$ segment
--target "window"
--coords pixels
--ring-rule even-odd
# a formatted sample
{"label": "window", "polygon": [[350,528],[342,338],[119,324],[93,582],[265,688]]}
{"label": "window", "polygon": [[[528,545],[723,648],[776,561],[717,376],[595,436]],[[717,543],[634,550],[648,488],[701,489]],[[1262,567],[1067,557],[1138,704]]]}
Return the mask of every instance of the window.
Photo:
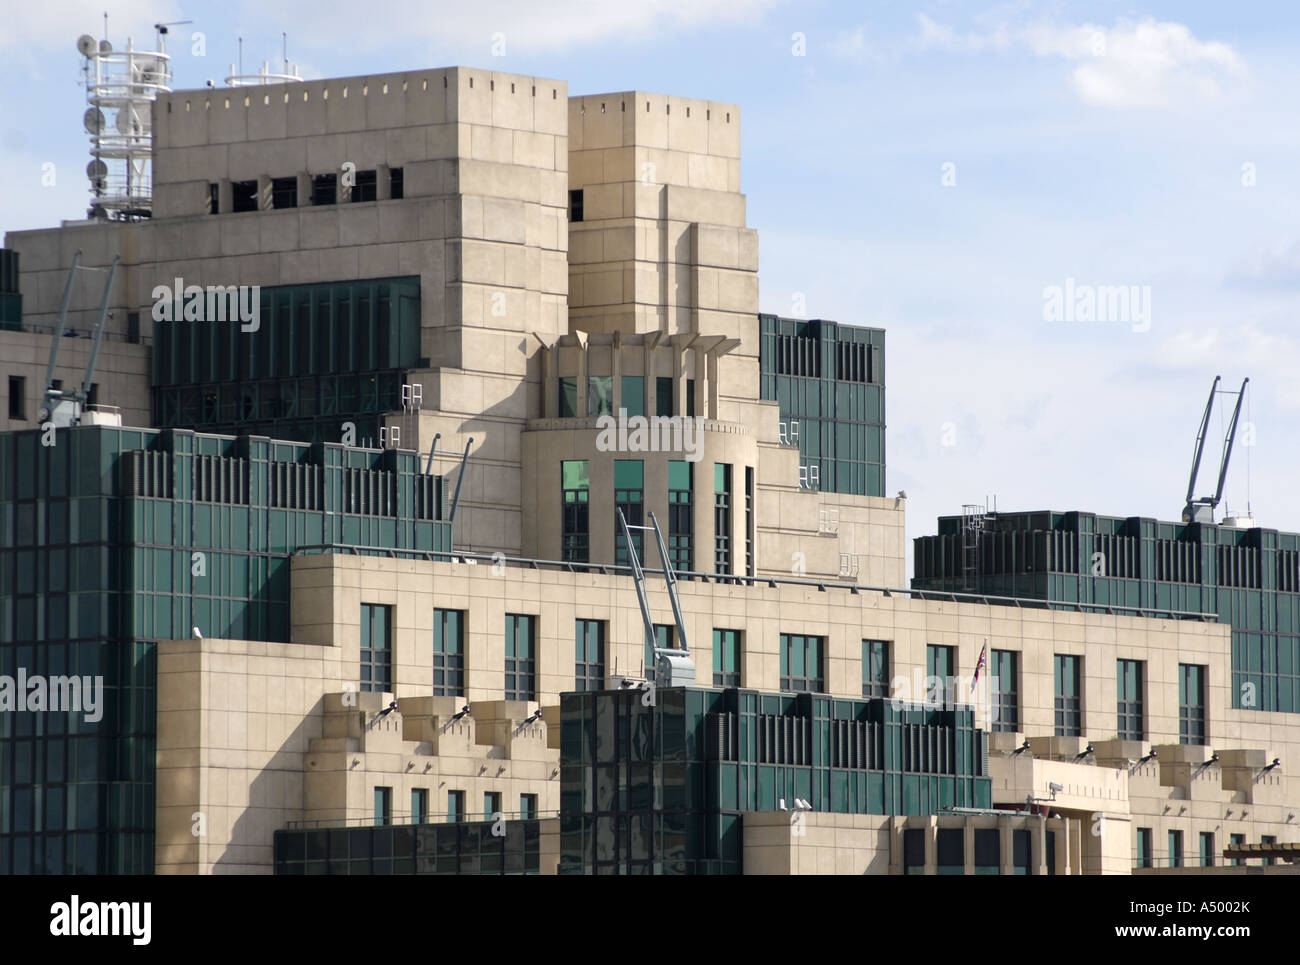
{"label": "window", "polygon": [[389,692],[392,686],[391,671],[391,631],[392,607],[387,605],[363,604],[361,606],[361,644],[360,691],[365,692]]}
{"label": "window", "polygon": [[501,792],[495,791],[489,791],[484,793],[484,819],[490,821],[495,820],[502,814],[501,799],[502,801]]}
{"label": "window", "polygon": [[1179,664],[1179,740],[1181,744],[1200,745],[1206,744],[1205,704],[1205,689],[1206,667],[1202,665]]}
{"label": "window", "polygon": [[519,810],[521,818],[525,820],[537,819],[538,815],[538,796],[535,794],[521,794]]}
{"label": "window", "polygon": [[297,206],[297,177],[283,177],[271,179],[271,207],[276,209],[293,208]]}
{"label": "window", "polygon": [[753,553],[754,539],[754,467],[745,466],[745,573],[750,576],[754,576],[754,557]]}
{"label": "window", "polygon": [[377,171],[373,170],[360,170],[355,172],[355,182],[352,187],[350,198],[351,202],[367,202],[377,200]]}
{"label": "window", "polygon": [[404,198],[404,169],[399,167],[390,169],[390,198],[395,200]]}
{"label": "window", "polygon": [[862,693],[864,697],[887,698],[890,694],[889,645],[887,641],[875,640],[862,640]]}
{"label": "window", "polygon": [[1213,832],[1200,832],[1199,837],[1200,866],[1205,867],[1212,867],[1215,865],[1214,856],[1214,850],[1215,838]]}
{"label": "window", "polygon": [[696,383],[696,379],[687,379],[687,388],[686,413],[687,417],[694,418],[696,414],[695,387]]}
{"label": "window", "polygon": [[209,197],[208,199],[209,213],[214,214],[220,214],[220,209],[219,201],[220,195],[220,187],[218,183],[209,183]]}
{"label": "window", "polygon": [[989,671],[992,697],[993,725],[993,732],[1015,732],[1019,730],[1018,697],[1018,653],[1014,651],[992,650]]}
{"label": "window", "polygon": [[730,464],[715,463],[714,490],[714,523],[715,573],[730,573],[732,568],[731,539],[731,484],[732,468]]}
{"label": "window", "polygon": [[1153,843],[1153,833],[1151,828],[1139,827],[1137,831],[1137,868],[1150,868],[1154,866]]}
{"label": "window", "polygon": [[26,420],[25,407],[25,381],[25,377],[10,375],[8,382],[8,406],[9,420]]}
{"label": "window", "polygon": [[[1277,841],[1276,835],[1262,835],[1260,841],[1261,845],[1275,845]],[[1272,866],[1276,864],[1276,859],[1272,857],[1263,858],[1262,864],[1265,866]]]}
{"label": "window", "polygon": [[673,377],[656,377],[656,415],[670,417],[674,415],[675,403],[673,392]]}
{"label": "window", "polygon": [[598,691],[605,688],[605,624],[601,621],[589,619],[576,619],[575,624],[575,691]]}
{"label": "window", "polygon": [[465,692],[465,655],[464,640],[466,612],[449,609],[434,609],[433,673],[433,696],[462,696]]}
{"label": "window", "polygon": [[[642,460],[614,460],[615,505],[616,509],[614,522],[615,544],[615,564],[623,566],[630,565],[627,543],[617,517],[620,510],[629,528],[643,526],[643,498],[644,466]],[[631,540],[639,561],[644,565],[646,561],[644,550],[644,532],[630,528]]]}
{"label": "window", "polygon": [[929,704],[944,707],[952,706],[956,698],[954,690],[956,660],[954,647],[942,645],[927,645],[927,675],[925,701]]}
{"label": "window", "polygon": [[311,176],[311,204],[316,206],[331,205],[337,203],[337,174],[330,173]]}
{"label": "window", "polygon": [[794,692],[824,692],[823,651],[824,641],[822,637],[792,634],[780,634],[780,690]]}
{"label": "window", "polygon": [[597,417],[603,415],[613,415],[613,402],[612,391],[613,383],[612,376],[588,376],[587,417]]}
{"label": "window", "polygon": [[740,665],[740,631],[731,629],[715,629],[713,631],[713,687],[737,687],[741,686]]}
{"label": "window", "polygon": [[254,180],[232,182],[232,211],[237,213],[242,212],[249,212],[258,210],[258,183]]}
{"label": "window", "polygon": [[669,534],[668,547],[671,566],[677,571],[691,571],[693,567],[693,463],[680,460],[669,460],[668,472]]}
{"label": "window", "polygon": [[974,874],[979,875],[999,875],[1001,866],[1001,841],[999,829],[995,828],[976,828],[974,832]]}
{"label": "window", "polygon": [[374,791],[374,824],[379,825],[388,825],[392,823],[392,787],[375,786]]}
{"label": "window", "polygon": [[1081,686],[1081,657],[1072,655],[1054,655],[1054,694],[1055,736],[1082,736]]}
{"label": "window", "polygon": [[461,790],[449,790],[447,796],[447,822],[454,823],[466,820],[465,801],[465,792]]}
{"label": "window", "polygon": [[505,614],[505,699],[526,701],[536,699],[535,616],[527,615]]}
{"label": "window", "polygon": [[1183,832],[1172,830],[1168,832],[1168,867],[1173,868],[1178,868],[1183,866]]}
{"label": "window", "polygon": [[924,875],[926,868],[926,840],[927,830],[918,828],[911,828],[903,830],[903,866],[905,875]]}
{"label": "window", "polygon": [[411,791],[411,824],[428,824],[428,789],[416,788]]}
{"label": "window", "polygon": [[964,828],[941,828],[936,829],[936,872],[940,875],[963,875],[965,871]]}
{"label": "window", "polygon": [[559,379],[558,416],[562,418],[577,418],[577,377],[565,377]]}
{"label": "window", "polygon": [[569,191],[569,220],[572,222],[581,222],[584,220],[583,201],[583,189],[578,189]]}
{"label": "window", "polygon": [[626,376],[621,377],[621,408],[625,409],[628,417],[639,416],[645,416],[645,378],[641,376]]}
{"label": "window", "polygon": [[562,474],[562,560],[570,562],[589,562],[589,462],[585,460],[569,460],[561,462]]}
{"label": "window", "polygon": [[671,625],[654,625],[655,636],[653,642],[653,647],[647,642],[643,665],[643,672],[647,679],[653,679],[656,663],[654,649],[675,649],[674,631],[675,627]]}
{"label": "window", "polygon": [[[1245,835],[1240,833],[1234,833],[1230,835],[1230,846],[1234,847],[1245,844]],[[1233,858],[1228,861],[1230,866],[1239,866],[1243,864],[1243,860],[1238,858]]]}
{"label": "window", "polygon": [[140,338],[140,327],[139,312],[129,312],[127,315],[127,326],[126,341],[130,344],[139,344]]}
{"label": "window", "polygon": [[1143,679],[1143,666],[1141,661],[1120,659],[1117,663],[1117,734],[1120,740],[1141,741],[1144,736]]}

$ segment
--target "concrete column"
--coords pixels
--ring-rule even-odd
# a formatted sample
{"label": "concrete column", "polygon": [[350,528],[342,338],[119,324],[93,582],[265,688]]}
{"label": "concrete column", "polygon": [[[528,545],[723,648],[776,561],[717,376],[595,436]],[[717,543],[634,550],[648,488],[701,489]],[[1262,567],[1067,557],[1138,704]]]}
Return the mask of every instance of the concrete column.
{"label": "concrete column", "polygon": [[974,816],[966,815],[963,821],[963,852],[964,874],[973,877],[975,864],[974,846],[975,820]]}
{"label": "concrete column", "polygon": [[299,172],[297,176],[297,203],[299,207],[311,207],[312,185],[312,180],[310,172]]}
{"label": "concrete column", "polygon": [[1000,852],[999,873],[1004,876],[1014,875],[1014,838],[1010,815],[1001,815],[998,819]]}
{"label": "concrete column", "polygon": [[377,200],[391,200],[391,169],[389,165],[385,164],[380,164],[377,168],[376,176],[377,184]]}
{"label": "concrete column", "polygon": [[233,207],[233,190],[232,181],[228,178],[223,178],[218,183],[218,195],[219,213],[226,214],[231,212]]}

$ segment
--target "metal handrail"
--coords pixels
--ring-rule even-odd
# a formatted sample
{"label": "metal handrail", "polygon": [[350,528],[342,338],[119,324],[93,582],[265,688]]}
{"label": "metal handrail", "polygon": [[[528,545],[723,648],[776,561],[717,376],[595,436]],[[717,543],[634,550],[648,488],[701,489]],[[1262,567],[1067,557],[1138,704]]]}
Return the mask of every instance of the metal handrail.
{"label": "metal handrail", "polygon": [[[1151,616],[1219,623],[1218,613],[1051,600],[948,591],[923,590],[811,579],[707,573],[696,571],[673,570],[677,579],[749,586],[765,583],[772,587],[779,584],[814,587],[823,591],[833,589],[859,593],[865,591],[920,600],[1007,605],[1025,609],[1053,609],[1065,612],[1096,613],[1124,616]],[[365,555],[430,561],[457,562],[469,561],[512,565],[534,569],[540,568],[632,576],[632,567],[625,565],[550,560],[453,550],[441,551],[329,543],[298,546],[290,555],[321,555],[329,553],[359,556]],[[662,569],[643,567],[643,573],[661,575]]]}

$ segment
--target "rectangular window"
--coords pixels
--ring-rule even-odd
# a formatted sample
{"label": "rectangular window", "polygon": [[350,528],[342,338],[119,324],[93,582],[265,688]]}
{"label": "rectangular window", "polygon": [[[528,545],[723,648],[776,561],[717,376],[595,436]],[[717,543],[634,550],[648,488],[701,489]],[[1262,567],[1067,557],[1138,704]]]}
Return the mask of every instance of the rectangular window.
{"label": "rectangular window", "polygon": [[447,822],[454,823],[466,820],[465,801],[465,792],[461,790],[449,790],[447,794]]}
{"label": "rectangular window", "polygon": [[484,792],[484,820],[491,821],[496,820],[502,813],[501,803],[502,799],[501,792],[495,791]]}
{"label": "rectangular window", "polygon": [[1074,655],[1054,655],[1054,698],[1055,736],[1082,736],[1081,671],[1082,658]]}
{"label": "rectangular window", "polygon": [[[1245,835],[1240,833],[1232,833],[1230,836],[1230,846],[1239,846],[1245,844]],[[1244,863],[1242,859],[1238,858],[1233,858],[1228,861],[1229,866],[1239,866]]]}
{"label": "rectangular window", "polygon": [[904,875],[924,875],[926,871],[926,846],[927,830],[918,828],[909,828],[903,830],[903,863]]}
{"label": "rectangular window", "polygon": [[673,392],[673,377],[656,377],[656,415],[671,417],[675,412],[675,402]]}
{"label": "rectangular window", "polygon": [[936,831],[936,874],[941,875],[963,875],[965,871],[964,828],[941,828]]}
{"label": "rectangular window", "polygon": [[675,571],[692,571],[694,567],[693,552],[693,463],[682,460],[670,460],[668,476],[669,536],[668,546],[671,565]]}
{"label": "rectangular window", "polygon": [[392,686],[391,636],[392,622],[392,607],[388,605],[363,604],[361,606],[361,642],[360,691],[365,692],[389,692]]}
{"label": "rectangular window", "polygon": [[411,824],[428,824],[428,789],[416,788],[411,791]]}
{"label": "rectangular window", "polygon": [[1137,831],[1137,868],[1149,868],[1154,866],[1153,843],[1153,833],[1151,828],[1139,827]]}
{"label": "rectangular window", "polygon": [[686,416],[692,418],[696,417],[696,401],[695,394],[696,379],[687,379]]}
{"label": "rectangular window", "polygon": [[824,638],[817,636],[790,634],[780,634],[780,690],[790,692],[808,692],[817,693],[825,691],[823,656]]}
{"label": "rectangular window", "polygon": [[311,202],[313,206],[330,205],[336,204],[337,199],[337,174],[330,173],[311,176]]}
{"label": "rectangular window", "polygon": [[562,560],[569,562],[589,562],[589,497],[590,493],[589,464],[587,460],[562,460]]}
{"label": "rectangular window", "polygon": [[591,619],[576,619],[575,624],[575,691],[596,691],[603,690],[605,686],[605,622]]}
{"label": "rectangular window", "polygon": [[675,649],[675,627],[671,625],[654,625],[654,632],[653,647],[649,641],[646,645],[643,664],[643,674],[648,679],[653,679],[656,663],[654,649]]}
{"label": "rectangular window", "polygon": [[434,617],[433,668],[433,696],[463,696],[465,692],[465,611],[446,609],[435,609]]}
{"label": "rectangular window", "polygon": [[293,208],[297,206],[297,190],[298,182],[296,177],[284,177],[271,179],[271,207],[277,209]]}
{"label": "rectangular window", "polygon": [[1204,745],[1206,741],[1205,700],[1206,667],[1202,665],[1179,664],[1179,740],[1181,744],[1196,745]]}
{"label": "rectangular window", "polygon": [[254,180],[232,182],[232,212],[249,212],[258,210],[258,182]]}
{"label": "rectangular window", "polygon": [[1172,830],[1168,832],[1168,867],[1173,868],[1178,868],[1183,866],[1183,832],[1180,830]]}
{"label": "rectangular window", "polygon": [[25,408],[25,377],[10,375],[8,382],[8,407],[9,419],[26,421]]}
{"label": "rectangular window", "polygon": [[220,209],[219,199],[220,197],[220,187],[218,183],[209,183],[209,194],[208,205],[210,214],[220,214]]}
{"label": "rectangular window", "polygon": [[754,576],[754,527],[755,523],[754,510],[754,467],[745,466],[745,573],[750,576]]}
{"label": "rectangular window", "polygon": [[351,202],[367,202],[377,200],[377,170],[358,170],[355,174],[355,182],[352,186],[350,196]]}
{"label": "rectangular window", "polygon": [[730,573],[732,569],[731,535],[732,527],[732,468],[731,464],[715,463],[714,490],[714,539],[715,557],[714,564],[716,573]]}
{"label": "rectangular window", "polygon": [[569,191],[569,220],[572,222],[582,222],[584,218],[583,189],[578,189]]}
{"label": "rectangular window", "polygon": [[392,823],[392,787],[375,786],[374,791],[374,824],[379,825],[388,825]]}
{"label": "rectangular window", "polygon": [[1019,728],[1018,673],[1018,651],[991,650],[991,663],[988,669],[990,676],[990,687],[992,696],[993,728],[994,732],[1016,732]]}
{"label": "rectangular window", "polygon": [[587,417],[598,417],[602,415],[613,415],[613,381],[612,376],[588,376]]}
{"label": "rectangular window", "polygon": [[713,686],[723,688],[741,686],[740,661],[740,631],[731,629],[715,629],[713,631]]}
{"label": "rectangular window", "polygon": [[879,698],[887,698],[890,694],[889,642],[881,640],[862,640],[862,693],[864,697]]}
{"label": "rectangular window", "polygon": [[643,376],[626,375],[621,377],[621,407],[625,409],[628,417],[639,416],[645,416],[645,380]]}
{"label": "rectangular window", "polygon": [[957,696],[955,692],[955,679],[956,667],[955,648],[951,646],[927,644],[927,675],[925,699],[928,703],[946,708],[953,706]]}
{"label": "rectangular window", "polygon": [[531,615],[505,614],[505,699],[527,701],[536,699],[536,660],[535,635],[536,617]]}
{"label": "rectangular window", "polygon": [[1120,740],[1140,741],[1144,738],[1143,665],[1141,661],[1120,659],[1117,663],[1117,734]]}
{"label": "rectangular window", "polygon": [[395,200],[404,198],[404,169],[399,167],[390,169],[390,198]]}
{"label": "rectangular window", "polygon": [[[1275,845],[1277,841],[1276,835],[1262,835],[1260,841],[1261,845]],[[1272,857],[1262,859],[1263,866],[1272,866],[1276,864],[1276,859]]]}
{"label": "rectangular window", "polygon": [[[628,527],[638,527],[643,525],[644,465],[642,460],[614,460],[615,511],[614,523],[615,543],[615,565],[630,566],[627,543],[618,520],[618,511],[621,511]],[[633,546],[642,565],[646,563],[644,548],[644,532],[631,529],[630,534]]]}
{"label": "rectangular window", "polygon": [[538,816],[538,794],[520,794],[519,810],[521,819],[528,820],[536,819]]}
{"label": "rectangular window", "polygon": [[1200,865],[1203,867],[1212,867],[1215,865],[1214,854],[1215,837],[1213,832],[1200,832],[1199,837]]}
{"label": "rectangular window", "polygon": [[577,418],[577,377],[563,377],[558,380],[559,389],[558,404],[558,418]]}

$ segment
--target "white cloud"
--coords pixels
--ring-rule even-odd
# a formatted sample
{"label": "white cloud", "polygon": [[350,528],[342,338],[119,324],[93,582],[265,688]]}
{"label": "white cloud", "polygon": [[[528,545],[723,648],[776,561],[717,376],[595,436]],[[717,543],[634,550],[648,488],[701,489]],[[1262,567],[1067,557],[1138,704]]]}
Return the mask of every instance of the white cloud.
{"label": "white cloud", "polygon": [[1242,261],[1229,272],[1228,283],[1283,288],[1300,288],[1300,238],[1284,238],[1269,246],[1261,249]]}
{"label": "white cloud", "polygon": [[1113,28],[1089,24],[1068,25],[1040,24],[1013,27],[1006,23],[964,33],[918,14],[919,33],[910,42],[914,50],[974,53],[1022,48],[1041,58],[1057,58],[1077,62],[1070,74],[1070,85],[1084,103],[1111,108],[1159,108],[1215,100],[1224,95],[1229,83],[1245,74],[1243,62],[1228,43],[1198,40],[1185,24],[1147,19],[1136,22],[1120,19]]}

